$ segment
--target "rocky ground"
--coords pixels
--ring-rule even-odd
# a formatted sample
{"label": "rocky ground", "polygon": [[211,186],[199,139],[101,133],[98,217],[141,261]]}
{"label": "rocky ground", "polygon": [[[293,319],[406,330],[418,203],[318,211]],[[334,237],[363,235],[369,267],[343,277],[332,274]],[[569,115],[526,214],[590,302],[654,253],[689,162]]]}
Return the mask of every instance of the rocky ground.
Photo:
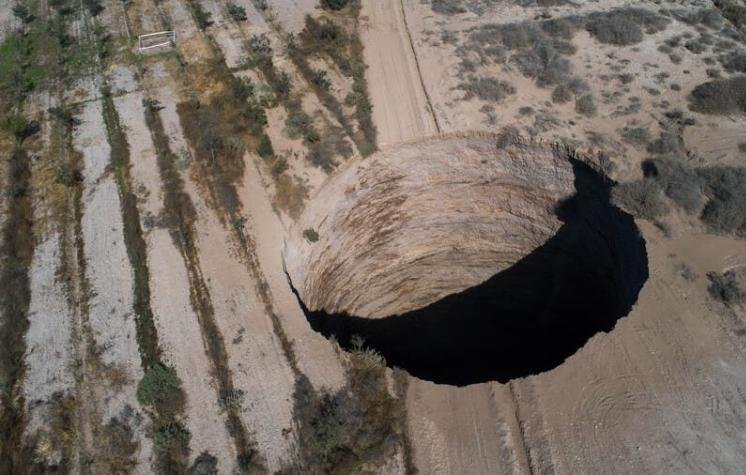
{"label": "rocky ground", "polygon": [[[325,472],[428,473],[739,472],[746,458],[744,327],[746,230],[742,216],[746,149],[746,4],[739,0],[661,1],[362,0],[347,2],[300,0],[26,1],[0,1],[0,156],[0,347],[0,472],[161,473]],[[631,307],[606,331],[595,332],[561,364],[506,379],[447,385],[394,368],[359,340],[337,342],[307,318],[289,283],[287,269],[308,307],[379,318],[422,308],[449,294],[474,287],[545,243],[560,227],[551,205],[572,192],[569,168],[547,166],[550,146],[558,143],[613,180],[613,202],[633,216],[645,243],[648,276]],[[138,54],[137,35],[173,29],[176,44]],[[527,156],[509,146],[531,143],[536,150]],[[482,163],[510,152],[509,165]],[[455,159],[470,166],[464,175],[450,167]]]}

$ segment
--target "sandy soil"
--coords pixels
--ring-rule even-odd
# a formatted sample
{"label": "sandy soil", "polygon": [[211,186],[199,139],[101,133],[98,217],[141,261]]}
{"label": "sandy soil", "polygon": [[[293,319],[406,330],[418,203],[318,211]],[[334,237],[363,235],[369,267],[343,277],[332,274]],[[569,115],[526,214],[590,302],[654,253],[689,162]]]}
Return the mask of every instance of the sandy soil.
{"label": "sandy soil", "polygon": [[311,329],[302,312],[295,297],[292,293],[283,270],[282,255],[283,240],[277,238],[286,234],[278,215],[273,210],[258,168],[250,163],[245,174],[243,186],[240,191],[244,202],[251,204],[247,210],[249,220],[247,225],[256,243],[256,252],[264,275],[270,288],[274,304],[284,330],[292,342],[300,369],[317,389],[324,387],[336,391],[344,382],[342,366],[333,346],[323,337]]}
{"label": "sandy soil", "polygon": [[[85,104],[81,113],[81,122],[74,139],[76,148],[84,154],[84,210],[82,225],[87,265],[86,273],[91,285],[89,320],[95,343],[100,349],[101,362],[130,382],[123,386],[102,379],[94,387],[95,395],[104,422],[122,413],[126,405],[141,413],[135,396],[136,384],[142,377],[139,352],[137,347],[134,316],[132,312],[132,272],[123,240],[123,231],[117,187],[113,177],[107,170],[109,159],[109,150],[102,118],[102,106],[98,100]],[[150,441],[143,433],[144,427],[135,428],[141,446],[137,458],[140,469],[147,471],[152,458]]]}
{"label": "sandy soil", "polygon": [[31,271],[31,300],[29,314],[29,327],[26,337],[26,371],[23,391],[30,419],[26,432],[30,435],[43,426],[46,413],[46,404],[52,400],[52,396],[58,393],[63,396],[67,395],[75,389],[74,364],[75,357],[72,339],[73,314],[68,304],[68,297],[62,283],[57,277],[58,267],[61,261],[59,243],[60,237],[58,233],[53,233],[36,246]]}
{"label": "sandy soil", "polygon": [[268,3],[270,9],[286,30],[292,32],[299,32],[303,29],[304,23],[304,19],[307,14],[313,14],[314,10],[318,7],[320,1],[314,0],[269,0]]}
{"label": "sandy soil", "polygon": [[274,334],[270,319],[264,312],[264,308],[254,289],[253,279],[234,247],[231,235],[218,220],[215,214],[200,197],[200,193],[192,182],[188,180],[186,189],[193,198],[198,214],[197,232],[199,241],[199,254],[204,276],[207,281],[215,312],[215,319],[225,341],[229,356],[228,365],[232,371],[234,384],[237,389],[243,391],[242,418],[257,442],[259,452],[266,460],[269,469],[278,469],[282,460],[290,460],[291,442],[283,433],[283,429],[291,429],[292,394],[294,383],[293,375],[285,359],[280,343]]}
{"label": "sandy soil", "polygon": [[1,41],[20,25],[20,21],[13,15],[12,8],[15,3],[13,0],[2,0],[0,3],[0,41]]}
{"label": "sandy soil", "polygon": [[[165,362],[175,367],[188,396],[186,409],[187,425],[192,435],[190,445],[193,459],[206,451],[217,457],[220,470],[229,470],[236,455],[217,403],[218,397],[214,382],[210,376],[210,362],[204,351],[199,323],[190,301],[190,287],[184,262],[167,229],[145,225],[150,274],[151,303]],[[133,166],[131,172],[134,186],[141,198],[140,218],[147,217],[155,219],[163,207],[162,187],[151,137],[143,116],[142,102],[143,93],[137,92],[118,98],[116,102],[121,121],[127,132]],[[165,91],[157,96],[164,108],[161,113],[167,133],[171,132],[180,140],[175,140],[172,145],[182,147],[184,139],[177,135],[181,129],[175,129],[175,102],[169,91]]]}
{"label": "sandy soil", "polygon": [[378,130],[379,145],[383,146],[411,139],[435,134],[438,130],[429,107],[427,98],[421,84],[417,64],[407,31],[400,0],[367,0],[362,2],[361,36],[365,45],[364,56],[369,67],[366,72],[369,85],[369,91],[374,107],[373,118]]}

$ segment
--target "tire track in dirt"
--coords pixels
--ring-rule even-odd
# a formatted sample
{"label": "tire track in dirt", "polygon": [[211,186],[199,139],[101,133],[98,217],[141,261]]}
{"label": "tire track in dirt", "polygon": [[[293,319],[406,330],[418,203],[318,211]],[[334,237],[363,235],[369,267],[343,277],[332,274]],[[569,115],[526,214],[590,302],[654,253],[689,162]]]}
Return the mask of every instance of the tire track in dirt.
{"label": "tire track in dirt", "polygon": [[417,75],[423,92],[427,102],[427,108],[431,115],[437,132],[441,134],[441,129],[430,98],[429,94],[425,85],[419,59],[407,20],[406,11],[404,5],[404,0],[399,0],[404,29],[406,32],[409,43],[413,56],[417,71]]}
{"label": "tire track in dirt", "polygon": [[437,134],[439,129],[423,85],[419,64],[414,53],[413,45],[400,0],[364,0],[362,4],[362,22],[361,34],[364,45],[365,62],[369,66],[366,71],[373,107],[373,118],[379,133],[380,145],[390,145],[411,139]]}

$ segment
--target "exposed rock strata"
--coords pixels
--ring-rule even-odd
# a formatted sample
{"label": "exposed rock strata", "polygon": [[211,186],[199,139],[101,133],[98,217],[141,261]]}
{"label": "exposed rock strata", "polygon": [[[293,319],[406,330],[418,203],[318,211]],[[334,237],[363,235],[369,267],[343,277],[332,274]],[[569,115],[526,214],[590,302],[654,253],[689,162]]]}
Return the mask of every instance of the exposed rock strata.
{"label": "exposed rock strata", "polygon": [[[562,224],[553,213],[556,205],[574,193],[572,166],[568,160],[548,147],[529,145],[499,148],[495,136],[445,137],[409,143],[386,150],[366,160],[354,162],[328,182],[309,203],[287,243],[286,260],[290,276],[309,309],[377,318],[410,311],[430,304],[445,296],[479,284],[498,272],[507,268],[552,237]],[[311,243],[302,235],[305,229],[314,229],[319,235],[318,242]]]}

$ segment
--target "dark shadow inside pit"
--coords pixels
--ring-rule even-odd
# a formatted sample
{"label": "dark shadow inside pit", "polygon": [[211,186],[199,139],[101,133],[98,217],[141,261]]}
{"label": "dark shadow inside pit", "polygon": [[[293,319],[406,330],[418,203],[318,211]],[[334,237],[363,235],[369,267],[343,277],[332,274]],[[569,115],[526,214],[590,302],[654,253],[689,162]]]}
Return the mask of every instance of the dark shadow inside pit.
{"label": "dark shadow inside pit", "polygon": [[610,203],[610,182],[583,163],[573,160],[576,194],[558,206],[556,212],[563,225],[554,237],[512,266],[479,285],[446,297],[424,308],[380,319],[372,319],[308,310],[299,297],[303,310],[313,329],[328,337],[334,336],[343,348],[350,348],[352,337],[356,335],[385,358],[389,366],[402,368],[419,378],[443,384],[464,385],[489,381],[503,382],[552,369],[576,352],[596,333],[610,331],[618,319],[629,313],[648,277],[647,255],[644,241],[632,217]]}

